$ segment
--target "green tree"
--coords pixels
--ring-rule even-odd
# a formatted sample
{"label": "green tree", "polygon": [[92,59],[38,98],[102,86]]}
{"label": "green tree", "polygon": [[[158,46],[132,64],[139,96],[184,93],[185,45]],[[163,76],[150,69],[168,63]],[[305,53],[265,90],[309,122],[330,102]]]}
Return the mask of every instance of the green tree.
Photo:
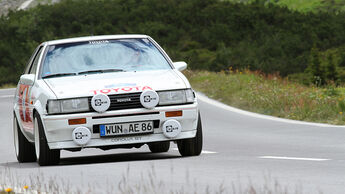
{"label": "green tree", "polygon": [[320,57],[319,53],[319,49],[314,46],[311,50],[308,64],[308,68],[306,69],[307,73],[311,74],[312,78],[312,83],[318,86],[324,85],[326,82],[324,71],[322,69]]}
{"label": "green tree", "polygon": [[326,81],[330,81],[335,82],[337,81],[339,77],[338,70],[338,65],[333,54],[331,52],[327,57],[327,59],[325,65],[325,75]]}

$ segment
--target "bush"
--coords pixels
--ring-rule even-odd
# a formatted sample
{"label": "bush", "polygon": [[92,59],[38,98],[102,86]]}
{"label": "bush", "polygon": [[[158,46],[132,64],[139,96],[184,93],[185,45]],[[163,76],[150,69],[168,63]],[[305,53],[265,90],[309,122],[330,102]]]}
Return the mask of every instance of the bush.
{"label": "bush", "polygon": [[311,51],[309,61],[309,65],[307,69],[306,70],[306,74],[308,74],[312,76],[311,82],[316,84],[317,85],[323,85],[331,83],[335,83],[337,84],[344,81],[344,76],[343,72],[341,72],[344,68],[339,69],[344,60],[342,54],[343,49],[342,48],[338,49],[330,49],[324,52],[320,52],[317,48],[313,47]]}

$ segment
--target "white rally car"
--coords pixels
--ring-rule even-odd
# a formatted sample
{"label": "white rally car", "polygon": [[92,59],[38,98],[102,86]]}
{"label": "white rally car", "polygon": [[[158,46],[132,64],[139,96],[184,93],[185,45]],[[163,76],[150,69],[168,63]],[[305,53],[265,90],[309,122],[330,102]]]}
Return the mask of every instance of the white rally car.
{"label": "white rally car", "polygon": [[78,151],[84,148],[99,148],[105,150],[116,148],[138,148],[147,143],[151,152],[168,152],[171,140],[177,143],[179,151],[182,156],[200,155],[202,148],[202,129],[196,96],[185,76],[181,72],[188,65],[184,62],[173,62],[159,45],[150,37],[146,35],[111,35],[74,38],[44,42],[37,47],[19,81],[15,95],[13,126],[16,156],[19,162],[27,162],[38,161],[39,165],[50,165],[59,163],[61,150]]}

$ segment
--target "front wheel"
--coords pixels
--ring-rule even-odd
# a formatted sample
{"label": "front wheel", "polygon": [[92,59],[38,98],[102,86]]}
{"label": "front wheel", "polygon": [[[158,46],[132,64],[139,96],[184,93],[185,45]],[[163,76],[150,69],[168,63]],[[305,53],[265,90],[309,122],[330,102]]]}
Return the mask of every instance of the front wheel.
{"label": "front wheel", "polygon": [[34,119],[34,128],[35,142],[35,146],[37,161],[40,166],[54,165],[59,163],[60,159],[60,150],[51,150],[48,145],[43,127],[43,125],[39,115],[36,112]]}
{"label": "front wheel", "polygon": [[18,162],[22,163],[27,162],[32,162],[36,161],[36,157],[34,145],[28,141],[22,132],[18,124],[17,118],[16,117],[14,112],[13,123],[14,143],[16,155]]}
{"label": "front wheel", "polygon": [[196,156],[201,154],[203,142],[202,131],[202,126],[200,114],[199,112],[197,128],[197,132],[195,137],[190,139],[185,139],[177,141],[178,149],[181,155],[184,156]]}

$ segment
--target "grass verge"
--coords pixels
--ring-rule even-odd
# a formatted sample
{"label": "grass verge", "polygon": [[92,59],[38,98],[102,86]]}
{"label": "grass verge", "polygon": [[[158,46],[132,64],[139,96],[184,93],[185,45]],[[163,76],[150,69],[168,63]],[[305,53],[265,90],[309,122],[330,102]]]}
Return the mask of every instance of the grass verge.
{"label": "grass verge", "polygon": [[[261,183],[253,183],[249,177],[247,181],[243,181],[243,178],[239,177],[235,180],[225,180],[216,185],[212,185],[198,184],[198,179],[190,180],[190,175],[188,169],[182,185],[175,182],[181,182],[181,180],[175,181],[171,179],[174,175],[173,169],[170,174],[162,176],[157,175],[155,166],[152,164],[150,168],[148,168],[141,173],[140,174],[140,179],[137,174],[130,173],[131,169],[129,164],[122,174],[122,178],[119,180],[104,180],[104,186],[107,188],[102,187],[96,183],[90,183],[87,185],[79,185],[73,184],[67,180],[59,176],[47,177],[42,172],[32,173],[31,172],[29,177],[20,177],[8,168],[0,168],[0,194],[38,193],[36,194],[50,193],[59,194],[104,193],[134,194],[137,193],[146,194],[159,193],[182,194],[186,194],[203,193],[208,194],[212,193],[219,194],[227,193],[238,194],[287,194],[291,193],[298,194],[304,194],[303,189],[301,185],[298,185],[294,188],[290,189],[285,185],[280,184],[279,181],[269,175],[263,174]],[[225,181],[229,181],[231,186],[225,186]]]}
{"label": "grass verge", "polygon": [[16,88],[16,85],[14,84],[2,84],[4,85],[0,85],[0,89],[14,88]]}
{"label": "grass verge", "polygon": [[[344,0],[293,0],[268,0],[264,1],[267,3],[269,2],[277,5],[286,7],[292,10],[298,11],[303,13],[312,12],[317,12],[321,11],[328,12],[333,12],[337,13],[345,11],[345,5]],[[239,3],[252,3],[256,1],[254,0],[227,0],[229,1]]]}
{"label": "grass verge", "polygon": [[276,75],[272,75],[264,76],[257,72],[244,71],[244,72],[237,71],[219,72],[219,73],[203,71],[188,71],[184,72],[194,89],[205,94],[211,98],[218,100],[226,104],[242,109],[268,115],[296,120],[343,125],[345,122],[345,89],[341,87],[337,87],[330,85],[324,88],[319,88],[312,86],[306,86],[283,79]]}

